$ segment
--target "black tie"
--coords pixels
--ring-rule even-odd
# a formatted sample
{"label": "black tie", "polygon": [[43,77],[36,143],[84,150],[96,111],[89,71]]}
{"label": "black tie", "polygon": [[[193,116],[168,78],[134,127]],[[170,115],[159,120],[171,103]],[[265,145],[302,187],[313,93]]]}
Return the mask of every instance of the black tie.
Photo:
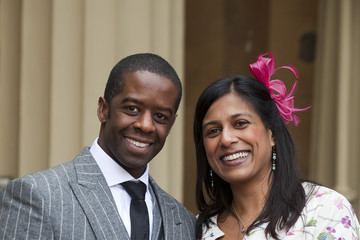
{"label": "black tie", "polygon": [[132,198],[130,208],[131,232],[131,240],[149,240],[149,219],[147,207],[145,202],[145,198],[146,186],[145,184],[141,182],[128,181],[121,184]]}

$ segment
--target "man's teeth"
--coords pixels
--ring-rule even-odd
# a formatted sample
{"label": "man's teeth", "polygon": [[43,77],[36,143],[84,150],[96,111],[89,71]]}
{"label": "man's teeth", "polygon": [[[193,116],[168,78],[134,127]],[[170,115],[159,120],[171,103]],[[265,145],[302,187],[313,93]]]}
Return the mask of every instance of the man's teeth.
{"label": "man's teeth", "polygon": [[128,141],[134,145],[138,147],[143,148],[149,146],[149,144],[148,143],[144,143],[133,140],[128,138]]}
{"label": "man's teeth", "polygon": [[249,152],[240,152],[236,153],[229,155],[223,157],[222,160],[227,161],[236,160],[234,159],[242,158],[246,158],[249,154]]}

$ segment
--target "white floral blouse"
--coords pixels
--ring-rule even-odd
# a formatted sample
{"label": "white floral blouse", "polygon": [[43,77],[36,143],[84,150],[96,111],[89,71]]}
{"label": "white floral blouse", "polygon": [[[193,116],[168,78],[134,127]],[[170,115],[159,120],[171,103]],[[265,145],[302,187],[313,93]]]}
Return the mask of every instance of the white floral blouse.
{"label": "white floral blouse", "polygon": [[[279,239],[294,240],[308,240],[312,239],[325,240],[360,240],[359,224],[358,220],[353,210],[351,205],[345,197],[339,193],[331,189],[317,185],[314,190],[310,193],[310,183],[304,183],[303,186],[308,196],[308,200],[302,212],[302,217],[300,217],[293,227],[288,231],[283,230],[278,232]],[[211,219],[213,223],[210,224],[210,228],[203,227],[203,233],[202,240],[214,240],[224,236],[224,234],[217,225],[217,216],[213,216]],[[245,240],[273,239],[268,236],[266,238],[265,234],[266,222],[253,230],[243,238]]]}

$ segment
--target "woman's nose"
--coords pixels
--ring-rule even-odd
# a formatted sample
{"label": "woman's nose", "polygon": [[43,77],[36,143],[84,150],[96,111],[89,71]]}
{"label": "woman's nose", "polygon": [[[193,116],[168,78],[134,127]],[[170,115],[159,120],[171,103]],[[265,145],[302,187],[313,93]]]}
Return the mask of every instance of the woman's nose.
{"label": "woman's nose", "polygon": [[230,147],[232,144],[237,142],[238,140],[238,138],[233,131],[225,129],[223,129],[221,136],[221,145],[224,147]]}

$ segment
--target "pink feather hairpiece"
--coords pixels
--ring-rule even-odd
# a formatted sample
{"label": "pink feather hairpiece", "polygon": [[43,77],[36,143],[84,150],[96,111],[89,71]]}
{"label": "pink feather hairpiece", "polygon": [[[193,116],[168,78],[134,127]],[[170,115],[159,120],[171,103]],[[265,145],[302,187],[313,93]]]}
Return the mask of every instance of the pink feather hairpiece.
{"label": "pink feather hairpiece", "polygon": [[252,75],[268,89],[271,96],[275,103],[280,114],[282,118],[286,124],[293,122],[296,127],[300,122],[300,118],[294,113],[309,110],[311,106],[303,108],[298,108],[294,107],[294,93],[298,84],[296,79],[289,92],[287,94],[287,88],[283,81],[277,79],[275,80],[271,80],[272,75],[279,69],[288,69],[298,80],[299,74],[295,67],[289,65],[285,65],[275,69],[275,59],[271,53],[266,53],[258,56],[257,61],[249,65],[249,68]]}

